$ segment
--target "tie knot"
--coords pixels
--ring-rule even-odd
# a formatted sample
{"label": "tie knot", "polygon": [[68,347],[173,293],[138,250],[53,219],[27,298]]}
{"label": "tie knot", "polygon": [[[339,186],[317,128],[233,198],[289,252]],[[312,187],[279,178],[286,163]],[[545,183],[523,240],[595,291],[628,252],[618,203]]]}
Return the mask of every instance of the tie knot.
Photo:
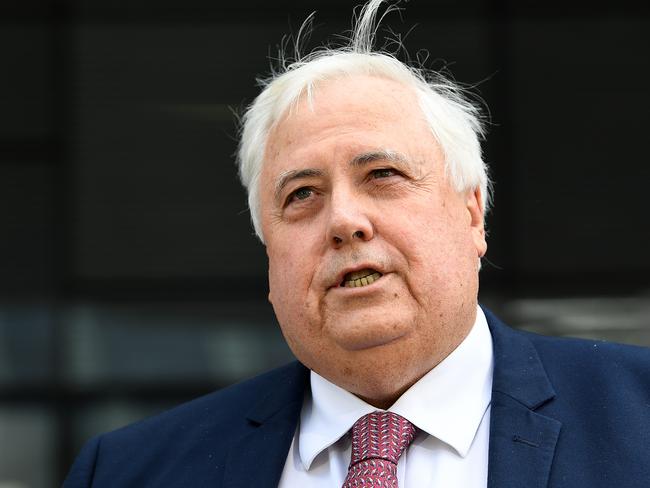
{"label": "tie knot", "polygon": [[362,417],[352,426],[352,448],[351,465],[370,459],[382,459],[397,464],[399,458],[415,437],[416,429],[412,423],[399,415],[392,412],[380,412],[376,411]]}

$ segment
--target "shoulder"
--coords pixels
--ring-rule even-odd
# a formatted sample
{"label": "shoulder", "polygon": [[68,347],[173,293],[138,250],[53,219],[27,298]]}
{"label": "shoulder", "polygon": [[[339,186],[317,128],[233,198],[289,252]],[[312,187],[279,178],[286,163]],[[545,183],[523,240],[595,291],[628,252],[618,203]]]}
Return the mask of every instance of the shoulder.
{"label": "shoulder", "polygon": [[245,420],[246,416],[254,405],[264,400],[265,396],[269,395],[281,385],[289,386],[294,383],[297,389],[305,370],[299,363],[295,362],[206,395],[183,404],[157,415],[113,432],[104,437],[108,439],[136,436],[144,434],[153,433],[158,436],[163,432],[170,430],[179,434],[210,425],[217,425],[226,433],[231,430],[236,430],[239,423]]}
{"label": "shoulder", "polygon": [[617,383],[619,387],[623,387],[620,381],[644,383],[650,387],[650,348],[611,342],[602,340],[547,336],[543,335],[520,331],[534,346],[540,357],[548,374],[557,379],[563,378],[572,379],[583,378],[596,383]]}
{"label": "shoulder", "polygon": [[600,340],[565,337],[549,336],[513,329],[506,325],[490,311],[483,308],[494,340],[499,343],[502,349],[507,349],[519,346],[523,342],[531,343],[544,364],[545,368],[551,371],[557,371],[568,375],[582,371],[598,372],[605,373],[610,376],[626,372],[643,377],[650,377],[650,348],[632,345],[628,345]]}
{"label": "shoulder", "polygon": [[[633,399],[647,409],[650,404],[650,348],[616,343],[599,340],[547,336],[513,329],[505,325],[489,311],[485,310],[495,344],[495,350],[501,350],[495,355],[497,361],[505,355],[514,355],[514,350],[529,347],[539,359],[543,369],[559,398],[583,399],[591,401],[595,404],[625,403]],[[518,361],[522,368],[526,366],[525,361]],[[507,363],[510,368],[517,363]]]}
{"label": "shoulder", "polygon": [[[576,368],[581,366],[602,368],[611,372],[611,367],[623,369],[632,368],[633,371],[636,365],[650,365],[650,348],[623,344],[603,340],[548,336],[532,333],[520,332],[528,337],[542,355],[556,356],[571,359]],[[644,373],[650,373],[647,369]]]}
{"label": "shoulder", "polygon": [[635,404],[641,406],[646,416],[650,415],[650,348],[594,340],[549,337],[532,334],[527,334],[542,360],[546,371],[558,392],[588,398],[595,403],[611,405],[618,402],[628,410],[635,408]]}
{"label": "shoulder", "polygon": [[77,480],[92,480],[93,486],[130,486],[134,479],[148,480],[147,486],[156,486],[154,480],[166,469],[174,465],[174,475],[181,479],[185,475],[196,482],[204,471],[212,476],[222,467],[231,442],[247,434],[251,426],[250,414],[255,410],[263,410],[268,403],[290,403],[302,398],[308,371],[301,365],[295,362],[272,371],[193,400],[157,415],[114,431],[95,437],[87,443],[70,471],[65,487],[89,486],[91,483],[82,483]]}

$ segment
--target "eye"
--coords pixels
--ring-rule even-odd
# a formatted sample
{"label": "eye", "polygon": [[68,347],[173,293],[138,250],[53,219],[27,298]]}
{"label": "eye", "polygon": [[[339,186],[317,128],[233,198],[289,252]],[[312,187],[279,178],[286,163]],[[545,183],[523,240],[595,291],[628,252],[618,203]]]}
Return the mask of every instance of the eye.
{"label": "eye", "polygon": [[304,200],[308,198],[313,194],[314,190],[309,187],[301,187],[290,194],[288,198],[286,203],[289,204],[295,200]]}
{"label": "eye", "polygon": [[379,169],[375,169],[371,171],[371,177],[372,177],[376,179],[386,178],[397,175],[398,174],[396,170],[389,168],[381,168]]}

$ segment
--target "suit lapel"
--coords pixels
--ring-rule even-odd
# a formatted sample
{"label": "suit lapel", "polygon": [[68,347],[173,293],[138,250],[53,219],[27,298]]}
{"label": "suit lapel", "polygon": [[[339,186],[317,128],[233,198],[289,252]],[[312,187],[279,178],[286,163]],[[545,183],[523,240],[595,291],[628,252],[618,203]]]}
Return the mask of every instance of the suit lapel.
{"label": "suit lapel", "polygon": [[560,422],[536,412],[538,408],[555,397],[555,392],[547,376],[534,346],[525,336],[507,327],[488,311],[484,309],[493,337],[495,364],[492,395],[488,475],[488,488],[543,488],[547,486],[556,444],[561,426]]}
{"label": "suit lapel", "polygon": [[308,370],[296,362],[296,367],[281,381],[274,385],[274,390],[260,400],[247,415],[249,426],[248,430],[241,438],[234,442],[230,448],[224,472],[223,486],[229,488],[266,488],[277,487],[296,428],[302,404],[305,389],[308,384]]}

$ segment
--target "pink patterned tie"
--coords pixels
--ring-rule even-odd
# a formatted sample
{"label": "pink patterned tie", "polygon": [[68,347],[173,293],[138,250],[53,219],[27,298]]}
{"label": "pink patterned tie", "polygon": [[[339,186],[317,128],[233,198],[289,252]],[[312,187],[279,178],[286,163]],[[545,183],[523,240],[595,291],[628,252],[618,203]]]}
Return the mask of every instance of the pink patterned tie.
{"label": "pink patterned tie", "polygon": [[416,432],[416,427],[403,417],[391,412],[380,412],[376,411],[362,417],[352,426],[352,451],[351,460],[347,475],[342,488],[366,487],[391,488],[398,488],[397,473],[397,465],[399,457],[414,439]]}

